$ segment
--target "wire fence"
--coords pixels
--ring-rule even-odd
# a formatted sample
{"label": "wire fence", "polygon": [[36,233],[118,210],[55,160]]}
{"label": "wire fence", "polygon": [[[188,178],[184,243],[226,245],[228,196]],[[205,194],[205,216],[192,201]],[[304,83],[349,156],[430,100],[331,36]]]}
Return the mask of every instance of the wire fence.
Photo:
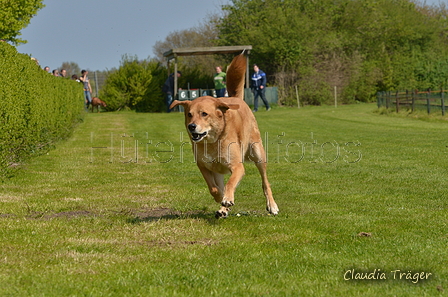
{"label": "wire fence", "polygon": [[107,73],[103,72],[97,72],[95,71],[89,75],[90,83],[91,81],[92,92],[92,96],[97,97],[99,97],[99,92],[104,85],[107,77]]}
{"label": "wire fence", "polygon": [[378,108],[383,107],[388,108],[395,108],[396,112],[400,112],[400,109],[405,108],[413,112],[417,110],[426,110],[428,114],[433,113],[431,112],[441,111],[443,116],[445,116],[446,109],[445,102],[445,94],[448,90],[442,90],[434,91],[430,90],[424,91],[420,91],[416,90],[412,91],[401,91],[377,92],[377,102]]}

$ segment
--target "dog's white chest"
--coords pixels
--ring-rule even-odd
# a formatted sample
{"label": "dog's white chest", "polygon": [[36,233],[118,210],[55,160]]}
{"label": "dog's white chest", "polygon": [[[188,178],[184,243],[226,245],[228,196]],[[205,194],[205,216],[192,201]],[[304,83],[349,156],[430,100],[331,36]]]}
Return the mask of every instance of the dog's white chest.
{"label": "dog's white chest", "polygon": [[213,172],[219,173],[222,174],[230,174],[231,172],[230,168],[229,167],[229,163],[225,163],[219,162],[216,160],[213,162],[202,162],[202,166]]}
{"label": "dog's white chest", "polygon": [[227,157],[230,157],[215,149],[210,149],[210,146],[208,149],[204,149],[204,147],[199,147],[195,152],[196,159],[198,164],[204,167],[213,172],[224,174],[230,174],[231,172],[230,167],[230,163]]}

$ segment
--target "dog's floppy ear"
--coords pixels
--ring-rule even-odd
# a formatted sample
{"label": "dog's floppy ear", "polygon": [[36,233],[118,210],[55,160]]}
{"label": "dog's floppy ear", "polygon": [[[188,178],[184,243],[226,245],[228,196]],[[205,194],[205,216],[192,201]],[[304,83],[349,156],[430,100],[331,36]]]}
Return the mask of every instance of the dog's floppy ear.
{"label": "dog's floppy ear", "polygon": [[191,102],[192,101],[182,101],[174,100],[170,106],[170,109],[172,109],[177,106],[180,105],[184,106],[185,107],[189,106]]}
{"label": "dog's floppy ear", "polygon": [[239,104],[228,104],[224,102],[220,101],[222,102],[219,102],[217,106],[219,110],[220,109],[224,114],[228,109],[232,109],[234,110],[239,109]]}

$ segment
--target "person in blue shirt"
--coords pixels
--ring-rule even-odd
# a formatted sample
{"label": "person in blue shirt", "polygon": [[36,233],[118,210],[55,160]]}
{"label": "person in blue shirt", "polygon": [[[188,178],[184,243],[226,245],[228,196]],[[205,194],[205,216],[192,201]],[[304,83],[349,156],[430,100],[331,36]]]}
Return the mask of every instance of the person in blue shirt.
{"label": "person in blue shirt", "polygon": [[257,112],[258,110],[258,97],[261,97],[266,107],[266,111],[270,111],[271,109],[265,95],[266,83],[266,74],[261,70],[259,68],[255,63],[254,66],[254,73],[252,76],[252,86],[254,94],[254,107],[253,112]]}

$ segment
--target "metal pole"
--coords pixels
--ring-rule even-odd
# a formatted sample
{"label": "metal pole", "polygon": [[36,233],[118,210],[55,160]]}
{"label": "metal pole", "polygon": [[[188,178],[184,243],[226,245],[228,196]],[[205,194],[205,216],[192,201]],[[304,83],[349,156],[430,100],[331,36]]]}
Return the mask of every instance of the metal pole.
{"label": "metal pole", "polygon": [[173,93],[174,98],[172,99],[177,99],[178,80],[177,73],[178,69],[177,71],[177,55],[175,55],[174,61],[175,59],[174,66],[174,95]]}
{"label": "metal pole", "polygon": [[246,65],[247,63],[246,68],[246,88],[250,88],[249,79],[250,75],[249,77],[249,50],[246,55]]}
{"label": "metal pole", "polygon": [[96,96],[97,98],[98,96],[98,82],[97,73],[95,70],[94,74],[95,82]]}

